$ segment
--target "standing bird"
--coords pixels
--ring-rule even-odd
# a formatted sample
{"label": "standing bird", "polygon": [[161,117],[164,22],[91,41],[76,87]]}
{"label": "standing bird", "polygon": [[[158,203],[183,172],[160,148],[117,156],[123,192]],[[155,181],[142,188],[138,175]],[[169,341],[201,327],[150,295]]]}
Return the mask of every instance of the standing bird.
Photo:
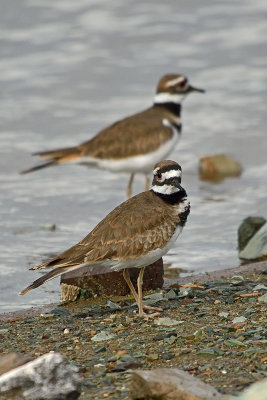
{"label": "standing bird", "polygon": [[132,185],[135,173],[140,172],[146,174],[146,191],[148,188],[149,182],[148,175],[152,170],[155,163],[165,158],[173,149],[181,133],[181,123],[180,119],[181,107],[180,103],[183,97],[193,91],[204,93],[204,90],[196,88],[190,85],[186,77],[179,74],[167,74],[162,77],[158,83],[154,99],[154,103],[150,108],[114,123],[101,131],[91,139],[77,146],[48,151],[33,153],[42,157],[46,162],[20,172],[23,174],[38,170],[47,167],[67,163],[74,163],[92,166],[116,172],[130,172],[130,179],[127,188],[127,198],[131,197]]}
{"label": "standing bird", "polygon": [[[173,245],[185,225],[190,209],[190,204],[187,199],[186,191],[181,187],[181,168],[179,164],[173,161],[165,160],[156,164],[153,172],[154,176],[151,190],[143,192],[122,203],[112,211],[81,241],[59,255],[38,266],[31,268],[34,270],[52,268],[50,272],[41,277],[19,293],[23,295],[47,281],[66,272],[86,266],[90,269],[99,265],[107,267],[112,271],[123,270],[123,275],[136,301],[139,311],[139,316],[143,316],[142,293],[143,276],[145,267],[160,259]],[[131,281],[128,268],[141,268],[137,281],[137,293]]]}

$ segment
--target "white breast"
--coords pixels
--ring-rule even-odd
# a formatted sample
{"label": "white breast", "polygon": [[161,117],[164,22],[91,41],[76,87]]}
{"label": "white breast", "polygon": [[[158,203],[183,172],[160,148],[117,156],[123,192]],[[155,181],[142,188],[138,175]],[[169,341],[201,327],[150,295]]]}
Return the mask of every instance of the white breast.
{"label": "white breast", "polygon": [[[160,161],[166,158],[167,155],[171,152],[178,141],[180,137],[180,132],[168,119],[164,118],[162,124],[172,130],[171,138],[162,145],[156,150],[152,152],[131,157],[124,158],[119,160],[104,159],[100,159],[92,157],[83,157],[79,160],[75,160],[72,162],[78,163],[89,164],[97,166],[98,168],[105,169],[115,172],[128,172],[130,173],[139,172],[147,174],[153,169],[155,164]],[[178,122],[180,121],[178,118]]]}

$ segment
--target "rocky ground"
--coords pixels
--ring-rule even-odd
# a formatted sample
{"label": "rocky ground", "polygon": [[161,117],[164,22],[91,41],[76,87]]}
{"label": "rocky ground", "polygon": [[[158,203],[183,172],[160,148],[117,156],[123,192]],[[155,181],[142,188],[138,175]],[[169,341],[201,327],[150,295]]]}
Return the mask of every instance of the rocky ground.
{"label": "rocky ground", "polygon": [[267,339],[266,334],[267,318],[266,314],[267,302],[267,262],[255,264],[254,273],[248,268],[227,272],[228,277],[204,275],[180,280],[184,286],[178,287],[177,282],[168,281],[168,288],[147,294],[146,302],[163,309],[160,315],[140,319],[135,315],[136,308],[131,297],[112,297],[108,299],[98,298],[83,300],[70,304],[55,306],[46,313],[40,314],[40,310],[28,314],[14,313],[0,316],[0,353],[16,351],[35,358],[52,350],[61,353],[70,363],[78,366],[83,379],[81,399],[130,399],[131,370],[140,369],[170,368],[174,367],[184,370],[215,387],[219,392],[234,394],[241,391],[250,384],[267,376]]}

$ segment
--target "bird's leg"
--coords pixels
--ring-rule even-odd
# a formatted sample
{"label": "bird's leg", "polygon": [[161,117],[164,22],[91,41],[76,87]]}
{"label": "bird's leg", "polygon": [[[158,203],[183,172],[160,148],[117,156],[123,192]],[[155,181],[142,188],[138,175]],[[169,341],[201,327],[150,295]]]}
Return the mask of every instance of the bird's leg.
{"label": "bird's leg", "polygon": [[[127,284],[130,289],[131,293],[132,293],[135,300],[139,308],[139,298],[137,293],[131,281],[128,269],[124,269],[123,272],[123,276]],[[157,311],[155,312],[159,312],[163,311],[162,308],[154,307],[146,305],[142,307],[144,308],[142,309]],[[142,282],[143,280],[143,275],[142,277]],[[142,296],[141,299],[142,301]],[[142,288],[141,289],[142,291]]]}
{"label": "bird's leg", "polygon": [[142,293],[143,277],[145,268],[144,267],[140,269],[139,275],[137,280],[138,296],[138,303],[137,301],[139,311],[139,315],[141,318],[144,314],[143,310],[142,297]]}
{"label": "bird's leg", "polygon": [[123,276],[130,289],[130,290],[132,293],[134,297],[137,304],[138,304],[138,295],[130,279],[130,277],[128,269],[124,269],[123,272]]}
{"label": "bird's leg", "polygon": [[145,180],[145,190],[148,191],[150,186],[150,182],[149,175],[146,175]]}
{"label": "bird's leg", "polygon": [[132,185],[134,177],[134,173],[131,173],[127,188],[127,199],[129,199],[131,197],[132,193]]}

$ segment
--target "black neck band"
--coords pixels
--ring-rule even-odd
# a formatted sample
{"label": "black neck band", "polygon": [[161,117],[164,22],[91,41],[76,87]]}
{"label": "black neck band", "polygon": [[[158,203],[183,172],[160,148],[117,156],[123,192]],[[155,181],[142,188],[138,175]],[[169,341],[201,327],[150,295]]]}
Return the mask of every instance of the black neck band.
{"label": "black neck band", "polygon": [[154,106],[157,107],[162,107],[166,109],[172,113],[176,116],[180,117],[181,109],[182,108],[180,103],[176,104],[178,103],[171,102],[167,102],[165,103],[154,103]]}
{"label": "black neck band", "polygon": [[167,203],[170,204],[176,204],[180,202],[187,197],[186,191],[181,187],[181,190],[171,194],[165,194],[159,193],[154,191],[154,193]]}

